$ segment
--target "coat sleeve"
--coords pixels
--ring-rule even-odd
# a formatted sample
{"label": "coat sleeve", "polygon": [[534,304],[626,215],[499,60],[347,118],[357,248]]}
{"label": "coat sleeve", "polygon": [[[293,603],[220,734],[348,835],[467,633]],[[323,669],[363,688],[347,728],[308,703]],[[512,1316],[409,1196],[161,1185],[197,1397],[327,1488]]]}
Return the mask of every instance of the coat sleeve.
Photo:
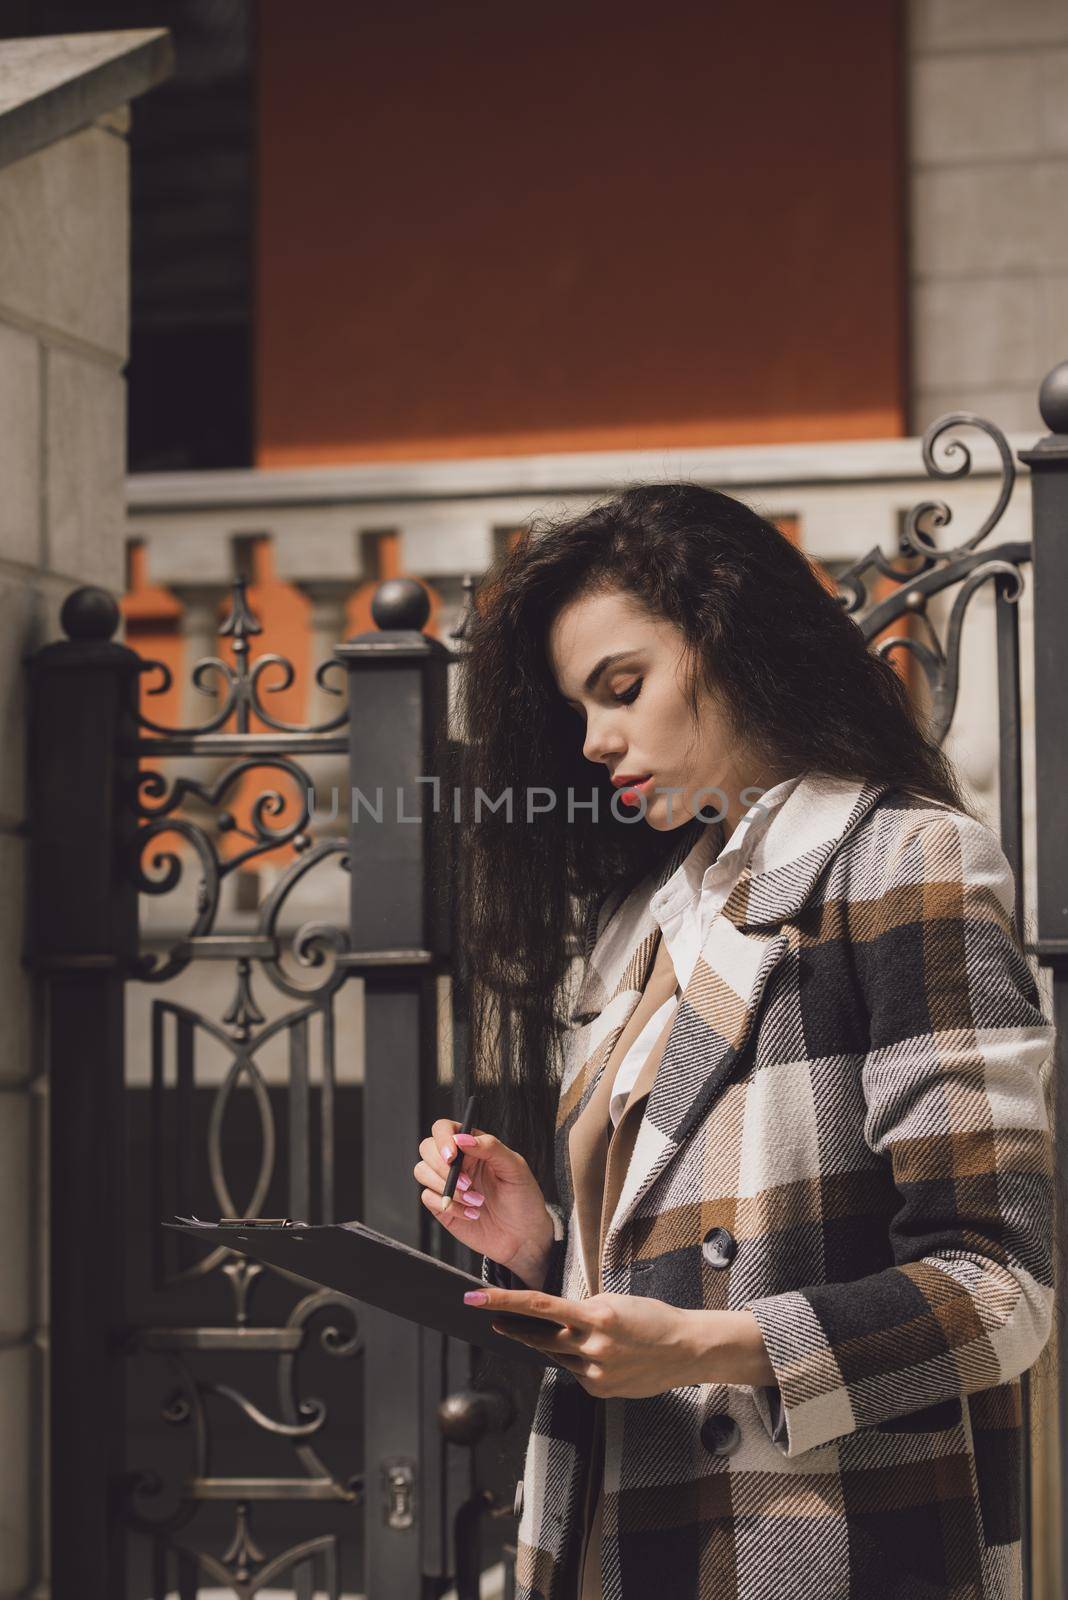
{"label": "coat sleeve", "polygon": [[[559,1295],[563,1276],[564,1257],[566,1252],[566,1226],[561,1208],[552,1202],[544,1202],[552,1221],[554,1234],[545,1281],[541,1287],[548,1294]],[[525,1289],[529,1287],[509,1269],[483,1256],[481,1270],[482,1280],[495,1287],[507,1289]]]}
{"label": "coat sleeve", "polygon": [[861,1428],[1012,1380],[1032,1366],[1050,1335],[1053,1305],[1053,1163],[1051,1134],[1040,1072],[1055,1033],[1041,1010],[1037,987],[1013,928],[1013,873],[992,831],[959,812],[928,816],[908,834],[863,898],[847,902],[848,939],[871,1030],[862,1065],[865,1143],[889,1165],[898,1202],[888,1228],[894,1265],[854,1281],[818,1284],[748,1301],[762,1333],[777,1383],[753,1394],[762,1420],[783,1453],[791,1457]]}

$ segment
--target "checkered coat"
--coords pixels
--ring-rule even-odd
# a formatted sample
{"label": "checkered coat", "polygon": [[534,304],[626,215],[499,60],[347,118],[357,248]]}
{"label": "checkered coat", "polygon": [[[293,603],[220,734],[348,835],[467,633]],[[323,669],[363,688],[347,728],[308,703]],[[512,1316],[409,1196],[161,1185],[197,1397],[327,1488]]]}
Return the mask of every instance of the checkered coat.
{"label": "checkered coat", "polygon": [[[573,1600],[583,1529],[585,1471],[596,1406],[604,1406],[605,1468],[602,1586],[608,1600],[1014,1600],[1020,1591],[1021,1374],[1035,1362],[1052,1329],[1052,1143],[1040,1072],[1054,1037],[1013,929],[1013,875],[992,831],[951,808],[893,788],[808,775],[788,797],[712,925],[681,1000],[643,1116],[623,1187],[602,1241],[602,1287],[694,1307],[752,1310],[778,1381],[770,1387],[703,1383],[640,1399],[592,1398],[566,1369],[549,1367],[540,1388],[525,1462],[517,1564],[517,1600]],[[575,1298],[590,1293],[575,1236],[567,1138],[641,993],[659,933],[647,901],[686,851],[623,899],[610,894],[591,929],[569,1040],[557,1125],[558,1236],[545,1289]],[[485,1276],[508,1285],[510,1276],[486,1262]]]}

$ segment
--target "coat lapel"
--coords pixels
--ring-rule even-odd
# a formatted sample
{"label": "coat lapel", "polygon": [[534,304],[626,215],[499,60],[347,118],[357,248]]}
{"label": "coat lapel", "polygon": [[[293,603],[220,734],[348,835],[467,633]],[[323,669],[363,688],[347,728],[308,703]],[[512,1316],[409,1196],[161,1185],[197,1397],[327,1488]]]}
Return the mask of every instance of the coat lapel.
{"label": "coat lapel", "polygon": [[570,1129],[596,1089],[607,1062],[643,994],[662,933],[649,907],[650,896],[672,875],[700,836],[689,825],[654,879],[645,878],[617,905],[611,896],[600,916],[600,933],[591,952],[568,1020],[577,1027],[569,1044],[557,1117],[557,1133]]}
{"label": "coat lapel", "polygon": [[[652,895],[668,881],[699,840],[712,828],[717,836],[710,844],[713,857],[723,845],[722,826],[695,820],[681,828],[677,840],[657,872],[646,876],[626,895],[611,891],[600,908],[596,927],[585,951],[586,965],[568,1019],[575,1024],[594,1019],[629,985],[640,992],[655,952],[660,929],[648,906]],[[651,934],[653,941],[642,949],[643,941]]]}
{"label": "coat lapel", "polygon": [[[649,928],[642,928],[638,941],[599,1014],[578,1029],[569,1042],[557,1115],[557,1135],[565,1135],[584,1112],[601,1079],[608,1059],[640,999],[655,952],[660,930],[649,915]],[[644,923],[647,917],[635,913],[635,922]]]}
{"label": "coat lapel", "polygon": [[[609,1273],[623,1227],[653,1183],[663,1175],[689,1134],[725,1086],[751,1032],[767,983],[797,935],[777,930],[803,908],[822,870],[888,786],[811,774],[804,777],[773,817],[719,916],[713,920],[693,972],[683,990],[645,1108],[623,1186],[604,1240],[604,1273]],[[646,884],[641,898],[637,889],[611,918],[591,956],[603,984],[605,974],[619,973],[615,990],[591,1031],[599,1034],[599,1042],[587,1062],[572,1112],[592,1093],[622,1029],[638,1001],[660,932],[647,904],[652,889]],[[686,852],[680,848],[658,877],[664,883]]]}
{"label": "coat lapel", "polygon": [[689,983],[685,986],[648,1099],[620,1194],[604,1242],[605,1272],[620,1231],[646,1192],[661,1176],[726,1083],[732,1067],[744,1049],[770,975],[789,949],[790,937],[786,932],[767,937],[744,934],[722,915],[714,921]]}
{"label": "coat lapel", "polygon": [[[656,953],[636,1004],[629,1012],[626,1023],[615,1035],[615,1041],[594,1086],[570,1126],[567,1144],[579,1248],[590,1294],[596,1293],[609,1144],[610,1101],[619,1064],[651,1016],[677,991],[677,979],[666,942],[660,937],[656,947]],[[647,1090],[669,1028],[666,1021],[660,1037],[644,1061],[639,1083],[634,1085],[630,1099]]]}

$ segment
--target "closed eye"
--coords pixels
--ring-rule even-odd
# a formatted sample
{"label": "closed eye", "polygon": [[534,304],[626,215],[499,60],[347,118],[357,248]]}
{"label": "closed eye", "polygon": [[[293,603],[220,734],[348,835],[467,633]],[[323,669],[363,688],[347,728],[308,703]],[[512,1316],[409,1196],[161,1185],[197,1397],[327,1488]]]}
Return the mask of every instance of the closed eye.
{"label": "closed eye", "polygon": [[[612,699],[618,703],[631,704],[637,699],[643,685],[643,678],[639,677],[625,690],[618,694],[612,695]],[[569,701],[565,703],[571,711],[585,723],[585,712],[578,706]]]}
{"label": "closed eye", "polygon": [[631,704],[638,697],[644,680],[640,677],[626,690],[612,697],[619,703]]}

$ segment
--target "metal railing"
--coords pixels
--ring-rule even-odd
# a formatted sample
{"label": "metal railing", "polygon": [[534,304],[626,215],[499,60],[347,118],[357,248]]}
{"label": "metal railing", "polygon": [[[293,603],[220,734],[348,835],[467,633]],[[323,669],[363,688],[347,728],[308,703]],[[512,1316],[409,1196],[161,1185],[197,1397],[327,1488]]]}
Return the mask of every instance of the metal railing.
{"label": "metal railing", "polygon": [[[239,1261],[153,1255],[146,1314],[135,1315],[122,1243],[155,1238],[156,1211],[200,1204],[256,1210],[271,1197],[311,1221],[337,1215],[339,1062],[335,1005],[362,980],[358,1206],[349,1211],[398,1238],[424,1243],[410,1157],[435,1108],[450,1104],[464,1065],[461,1008],[442,1037],[440,978],[452,975],[447,910],[427,894],[444,842],[433,827],[315,829],[310,803],[316,761],[371,789],[433,770],[430,737],[449,739],[449,648],[428,636],[415,585],[381,597],[375,628],[338,646],[354,587],[380,579],[383,539],[396,566],[418,573],[439,597],[438,634],[457,626],[470,583],[531,514],[570,510],[627,480],[689,477],[738,493],[781,522],[831,574],[868,637],[916,662],[935,728],[995,812],[1047,976],[1062,1036],[1068,993],[1068,755],[1060,711],[1068,648],[1061,612],[1068,579],[1068,364],[1045,382],[1041,406],[1053,435],[1019,454],[1031,473],[1016,485],[1012,448],[991,425],[965,415],[936,424],[920,442],[632,455],[142,479],[131,484],[130,535],[144,542],[151,581],[187,595],[183,614],[197,716],[164,723],[141,688],[167,689],[167,676],[112,639],[119,612],[102,590],[80,590],[64,606],[65,638],[31,661],[31,914],[27,959],[42,983],[52,1107],[53,1483],[56,1600],[116,1600],[131,1525],[153,1544],[151,1581],[162,1596],[175,1552],[183,1595],[210,1571],[242,1593],[263,1582],[271,1558],[303,1600],[316,1582],[337,1593],[339,1532],[305,1533],[272,1559],[257,1542],[257,1506],[315,1503],[323,1517],[360,1508],[368,1594],[433,1594],[458,1563],[477,1560],[477,1525],[507,1508],[481,1485],[470,1449],[480,1437],[467,1354],[411,1325],[305,1298],[254,1323],[249,1310],[269,1286]],[[290,667],[254,650],[258,624],[235,571],[250,538],[271,540],[276,574],[312,599],[321,662],[300,718],[279,716],[266,689],[292,677]],[[153,1462],[130,1457],[125,1369],[135,1351],[171,1370],[160,1420],[189,1439],[192,1455],[170,1512],[151,1511],[165,1478]],[[304,1397],[298,1374],[320,1312],[319,1351],[339,1369],[359,1355],[363,1446],[340,1467],[320,1450],[335,1403]],[[234,1409],[267,1443],[295,1452],[299,1472],[214,1470],[207,1399]],[[240,1191],[223,1127],[240,1078],[259,1121]],[[126,1186],[132,1087],[142,1081],[149,1106],[143,1195]],[[247,1378],[266,1351],[277,1364],[274,1411],[222,1370],[239,1352]],[[231,1515],[220,1549],[181,1543],[192,1514],[216,1506]],[[285,856],[255,905],[232,898],[244,867]],[[244,811],[232,798],[250,770],[270,771],[271,785]],[[208,1317],[186,1297],[211,1279],[228,1293]],[[952,532],[950,507],[929,498],[930,476],[953,480]],[[295,903],[327,868],[334,887],[316,903]],[[970,626],[994,647],[967,660]],[[229,616],[217,630],[213,605],[233,587]],[[971,457],[952,438],[970,429],[979,439]],[[1062,1347],[1061,1455],[1068,1447]],[[1063,1045],[1059,1040],[1055,1079],[1063,1110]]]}

